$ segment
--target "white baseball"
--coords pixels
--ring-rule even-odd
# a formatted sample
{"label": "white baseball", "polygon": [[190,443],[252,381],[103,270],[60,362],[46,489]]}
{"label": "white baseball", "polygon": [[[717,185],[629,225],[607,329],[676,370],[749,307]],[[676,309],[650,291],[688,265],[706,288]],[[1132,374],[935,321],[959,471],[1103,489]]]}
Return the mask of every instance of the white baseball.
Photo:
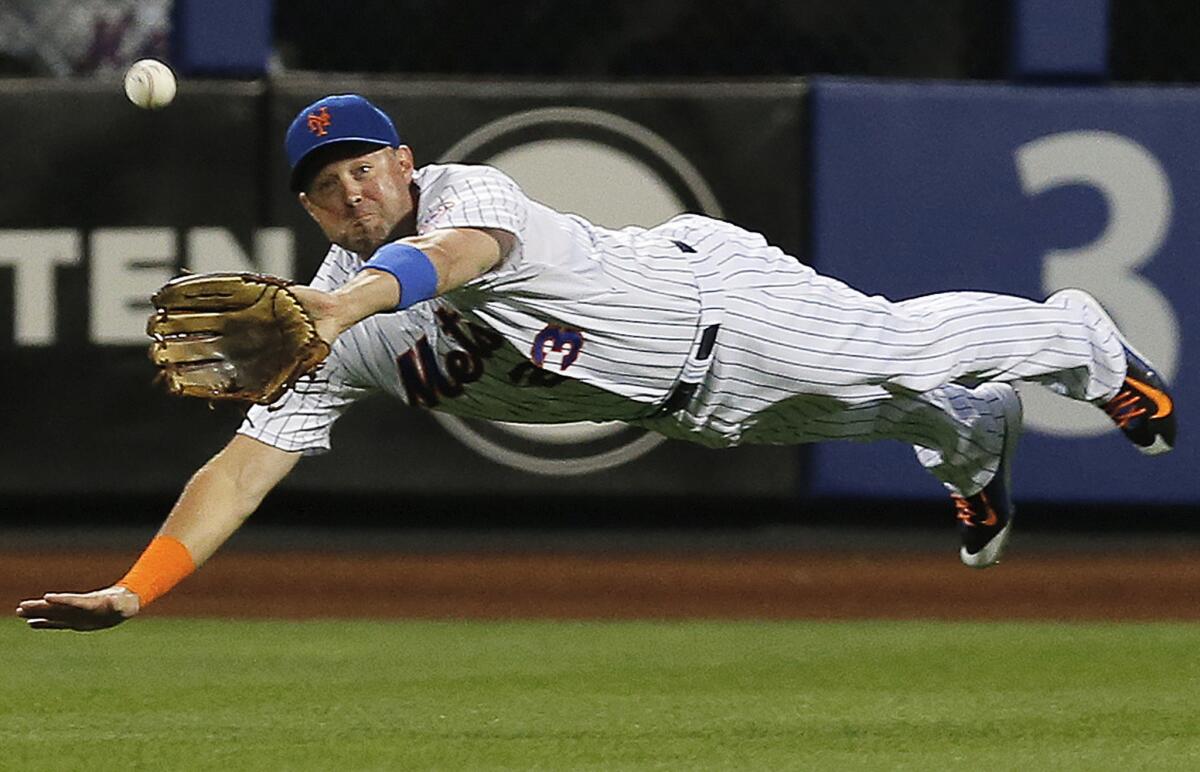
{"label": "white baseball", "polygon": [[124,78],[124,89],[131,102],[143,109],[160,109],[170,104],[176,93],[176,79],[170,68],[160,61],[153,59],[142,59],[131,65]]}

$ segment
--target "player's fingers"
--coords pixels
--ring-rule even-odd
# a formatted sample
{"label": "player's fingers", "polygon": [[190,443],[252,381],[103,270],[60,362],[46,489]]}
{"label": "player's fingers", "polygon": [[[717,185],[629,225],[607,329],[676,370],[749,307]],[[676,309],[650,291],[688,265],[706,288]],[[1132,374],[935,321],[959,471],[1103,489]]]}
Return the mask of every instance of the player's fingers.
{"label": "player's fingers", "polygon": [[20,617],[25,618],[40,616],[44,614],[49,605],[43,601],[23,601],[16,609],[16,615]]}
{"label": "player's fingers", "polygon": [[23,611],[20,616],[28,621],[36,620],[60,622],[68,622],[73,618],[91,613],[74,607],[50,604],[39,607],[32,607]]}
{"label": "player's fingers", "polygon": [[88,609],[95,608],[105,600],[91,593],[46,593],[43,597],[44,601],[51,605],[67,606]]}
{"label": "player's fingers", "polygon": [[72,629],[82,631],[100,629],[113,626],[123,620],[118,614],[107,612],[91,611],[69,606],[49,606],[40,614],[30,614],[26,621],[33,627],[40,629]]}
{"label": "player's fingers", "polygon": [[46,593],[43,598],[22,601],[17,608],[17,615],[38,629],[71,629],[83,631],[107,628],[123,622],[126,616],[115,608],[114,593],[107,589],[86,593]]}
{"label": "player's fingers", "polygon": [[54,629],[58,630],[65,629],[70,629],[66,623],[54,620],[39,618],[27,619],[27,627],[34,629]]}
{"label": "player's fingers", "polygon": [[93,593],[67,592],[48,592],[41,597],[48,602],[69,602],[75,600],[89,597]]}

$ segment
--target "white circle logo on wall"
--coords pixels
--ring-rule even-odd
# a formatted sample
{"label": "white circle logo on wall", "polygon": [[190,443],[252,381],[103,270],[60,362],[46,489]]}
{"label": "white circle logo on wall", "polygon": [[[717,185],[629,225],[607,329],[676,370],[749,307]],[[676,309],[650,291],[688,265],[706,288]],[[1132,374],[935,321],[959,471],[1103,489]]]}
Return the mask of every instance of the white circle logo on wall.
{"label": "white circle logo on wall", "polygon": [[[561,211],[577,213],[600,226],[618,228],[630,225],[650,227],[688,210],[719,217],[723,213],[709,186],[686,157],[660,136],[640,124],[605,111],[585,108],[553,107],[517,113],[486,124],[457,142],[438,159],[438,163],[486,163],[510,175],[531,198]],[[465,419],[433,411],[432,415],[458,440],[491,460],[532,473],[566,476],[599,471],[631,461],[663,442],[663,437],[618,422],[535,425]]]}

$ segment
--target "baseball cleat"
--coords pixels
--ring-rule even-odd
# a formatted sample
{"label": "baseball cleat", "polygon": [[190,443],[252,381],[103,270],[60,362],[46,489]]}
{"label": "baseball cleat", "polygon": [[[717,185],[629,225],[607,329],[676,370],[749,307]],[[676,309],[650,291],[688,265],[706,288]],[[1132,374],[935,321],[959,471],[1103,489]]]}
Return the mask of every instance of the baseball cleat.
{"label": "baseball cleat", "polygon": [[1149,364],[1128,346],[1126,350],[1127,372],[1123,386],[1116,396],[1100,406],[1104,410],[1139,451],[1148,455],[1158,455],[1172,450],[1175,442],[1176,422],[1172,398],[1164,381]]}
{"label": "baseball cleat", "polygon": [[1001,459],[993,479],[977,494],[967,497],[954,495],[961,543],[960,559],[968,567],[979,569],[990,567],[998,562],[1010,535],[1014,510],[1011,494],[1011,466],[1022,428],[1023,411],[1019,396],[1011,385],[1004,383],[990,383],[979,387],[976,393],[985,393],[999,400],[1004,422],[1004,437]]}
{"label": "baseball cleat", "polygon": [[1070,294],[1089,307],[1112,325],[1124,350],[1127,370],[1123,385],[1115,397],[1099,405],[1140,452],[1149,455],[1161,454],[1172,450],[1175,442],[1176,422],[1173,399],[1164,380],[1146,358],[1130,345],[1097,300],[1085,291],[1071,289],[1056,294]]}

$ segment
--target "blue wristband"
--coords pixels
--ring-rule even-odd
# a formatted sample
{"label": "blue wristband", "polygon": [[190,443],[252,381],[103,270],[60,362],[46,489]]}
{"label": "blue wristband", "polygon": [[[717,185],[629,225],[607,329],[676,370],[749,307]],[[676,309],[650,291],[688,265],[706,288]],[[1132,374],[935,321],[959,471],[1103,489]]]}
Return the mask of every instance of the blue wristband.
{"label": "blue wristband", "polygon": [[438,276],[435,267],[426,254],[420,249],[407,244],[393,242],[380,247],[374,254],[359,270],[372,269],[385,271],[394,276],[400,285],[400,301],[395,310],[401,310],[433,297],[436,293]]}

